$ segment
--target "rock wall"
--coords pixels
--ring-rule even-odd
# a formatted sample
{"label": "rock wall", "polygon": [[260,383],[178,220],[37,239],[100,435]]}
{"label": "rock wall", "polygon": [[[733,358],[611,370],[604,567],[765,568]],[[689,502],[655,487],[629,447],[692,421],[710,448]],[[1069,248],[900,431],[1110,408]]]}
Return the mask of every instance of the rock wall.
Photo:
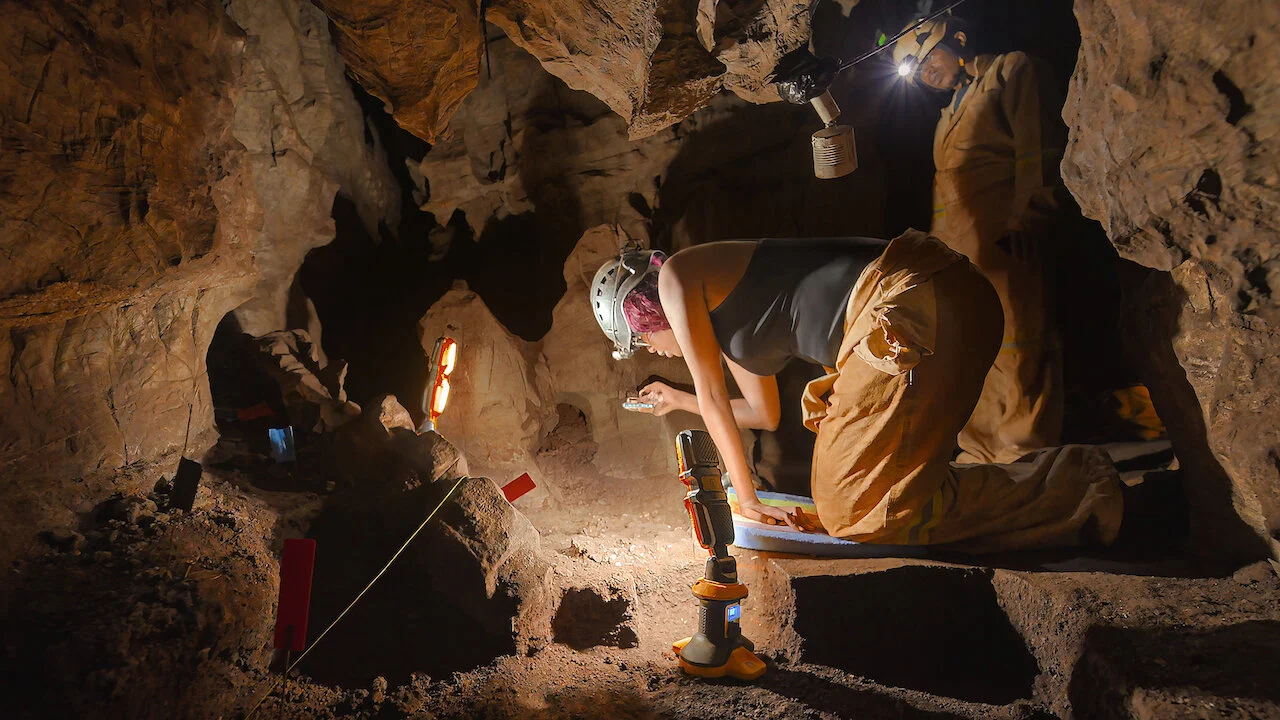
{"label": "rock wall", "polygon": [[621,402],[652,376],[661,376],[672,382],[693,384],[684,362],[640,352],[627,361],[616,361],[611,357],[612,344],[600,330],[591,310],[589,287],[599,267],[616,253],[630,239],[616,226],[600,226],[587,231],[564,265],[565,294],[554,310],[552,328],[540,345],[549,369],[555,402],[571,405],[584,413],[590,438],[597,448],[590,462],[595,472],[615,478],[641,479],[665,472],[674,473],[676,468],[672,442],[677,431],[689,426],[676,424],[698,420],[682,413],[659,418],[622,409]]}
{"label": "rock wall", "polygon": [[234,0],[226,4],[227,13],[245,30],[244,72],[232,122],[232,135],[244,147],[243,170],[248,174],[261,211],[244,239],[253,249],[259,276],[252,299],[235,310],[242,329],[255,336],[289,327],[287,308],[295,274],[309,251],[334,239],[333,202],[337,192],[352,200],[370,237],[379,238],[379,224],[395,233],[399,222],[400,192],[375,133],[370,130],[345,76],[345,68],[330,38],[327,16],[306,0],[264,3],[253,0]]}
{"label": "rock wall", "polygon": [[511,334],[492,314],[476,294],[463,287],[449,292],[429,310],[420,323],[423,350],[429,354],[437,337],[447,335],[459,342],[459,360],[453,375],[447,409],[439,421],[439,432],[460,448],[476,474],[493,478],[500,484],[533,467],[533,458],[539,440],[555,426],[556,412],[546,361],[539,356],[537,347]]}
{"label": "rock wall", "polygon": [[[1159,412],[1168,421],[1178,454],[1186,464],[1196,517],[1196,546],[1241,555],[1256,555],[1269,540],[1273,553],[1280,543],[1280,337],[1280,298],[1273,293],[1280,280],[1280,51],[1280,5],[1254,2],[1129,3],[1116,0],[1077,0],[1075,9],[1084,42],[1063,116],[1072,129],[1062,173],[1086,214],[1101,221],[1122,256],[1170,275],[1149,275],[1135,296],[1132,316],[1160,320],[1137,323],[1143,345],[1133,354],[1143,361]],[[1232,506],[1253,533],[1222,532],[1233,523]]]}
{"label": "rock wall", "polygon": [[396,224],[400,194],[347,83],[323,14],[308,3],[193,2],[165,10],[134,0],[93,4],[54,2],[36,8],[14,7],[0,36],[0,61],[11,81],[0,89],[0,139],[0,345],[0,501],[8,521],[0,531],[0,563],[8,564],[38,528],[67,524],[110,491],[140,492],[156,481],[145,473],[113,475],[114,470],[187,448],[196,454],[212,443],[213,415],[204,360],[216,326],[226,313],[252,299],[240,312],[243,327],[257,334],[283,328],[291,280],[308,249],[331,240],[333,195],[349,194],[369,228]]}
{"label": "rock wall", "polygon": [[461,0],[319,0],[316,4],[324,10],[337,29],[336,43],[351,70],[364,89],[385,102],[388,110],[402,127],[431,143],[443,130],[460,103],[475,86],[483,55],[483,42],[480,3]]}
{"label": "rock wall", "polygon": [[345,60],[367,90],[384,100],[402,126],[433,142],[477,82],[485,52],[484,22],[495,24],[572,89],[587,91],[603,101],[628,124],[633,140],[650,136],[688,117],[725,88],[755,103],[779,99],[766,77],[783,54],[808,43],[808,0],[744,0],[696,3],[563,0],[498,0],[492,3],[466,3],[459,0],[323,0],[319,3],[339,29],[338,44]]}
{"label": "rock wall", "polygon": [[245,209],[243,179],[236,175],[235,143],[229,132],[243,37],[215,3],[193,2],[167,9],[131,0],[83,6],[62,2],[10,7],[0,34],[0,62],[9,80],[0,90],[0,134],[5,150],[0,157],[0,385],[0,509],[0,564],[7,566],[38,528],[66,524],[112,489],[107,472],[182,448],[190,418],[192,448],[206,442],[212,416],[204,370],[204,354],[220,317],[248,297],[254,282],[252,257],[222,213]]}

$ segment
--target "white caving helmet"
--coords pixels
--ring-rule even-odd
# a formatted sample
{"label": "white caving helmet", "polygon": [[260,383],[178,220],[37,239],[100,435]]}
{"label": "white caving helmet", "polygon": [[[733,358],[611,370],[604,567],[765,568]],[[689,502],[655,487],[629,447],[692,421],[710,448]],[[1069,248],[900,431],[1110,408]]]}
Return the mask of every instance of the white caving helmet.
{"label": "white caving helmet", "polygon": [[623,300],[647,275],[658,271],[661,263],[667,257],[660,251],[652,251],[633,246],[622,249],[620,255],[606,262],[597,272],[590,288],[592,309],[596,319],[605,334],[616,346],[612,356],[617,360],[630,358],[642,343],[626,322],[623,312]]}
{"label": "white caving helmet", "polygon": [[947,21],[941,18],[937,18],[925,22],[914,28],[920,20],[914,20],[906,25],[904,30],[908,30],[907,34],[897,41],[893,50],[893,60],[899,76],[917,83],[918,69],[927,55],[945,39],[947,34]]}

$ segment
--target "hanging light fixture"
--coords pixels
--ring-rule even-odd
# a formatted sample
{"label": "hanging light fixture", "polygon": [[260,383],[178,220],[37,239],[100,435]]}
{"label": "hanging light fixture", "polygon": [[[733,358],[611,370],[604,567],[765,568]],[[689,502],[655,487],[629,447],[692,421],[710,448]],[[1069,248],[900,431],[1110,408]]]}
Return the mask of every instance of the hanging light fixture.
{"label": "hanging light fixture", "polygon": [[440,337],[436,341],[431,354],[428,374],[429,382],[424,393],[422,405],[424,421],[418,433],[435,430],[437,420],[446,408],[450,393],[450,376],[456,367],[458,352],[458,344],[454,339],[447,337]]}

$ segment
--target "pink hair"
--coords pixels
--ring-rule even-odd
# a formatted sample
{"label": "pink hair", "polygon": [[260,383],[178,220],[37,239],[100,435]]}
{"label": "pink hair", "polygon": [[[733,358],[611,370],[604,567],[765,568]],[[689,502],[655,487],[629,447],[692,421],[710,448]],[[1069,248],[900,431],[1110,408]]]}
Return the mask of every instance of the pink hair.
{"label": "pink hair", "polygon": [[[650,273],[624,298],[622,306],[623,314],[627,324],[632,332],[639,334],[657,332],[671,328],[660,302],[658,290],[658,273]],[[652,260],[653,265],[661,267],[663,260],[656,254]]]}

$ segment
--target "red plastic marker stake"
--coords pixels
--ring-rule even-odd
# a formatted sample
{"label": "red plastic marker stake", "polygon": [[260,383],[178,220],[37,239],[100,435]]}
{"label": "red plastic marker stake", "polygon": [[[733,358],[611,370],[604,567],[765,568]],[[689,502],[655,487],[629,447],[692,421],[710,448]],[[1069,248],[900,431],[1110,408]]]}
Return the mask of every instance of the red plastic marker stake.
{"label": "red plastic marker stake", "polygon": [[517,499],[537,487],[527,471],[501,488],[508,502],[513,502]]}
{"label": "red plastic marker stake", "polygon": [[256,419],[273,416],[274,412],[267,403],[261,402],[253,406],[238,410],[238,420],[242,422],[248,422]]}
{"label": "red plastic marker stake", "polygon": [[285,539],[281,560],[281,575],[274,645],[276,649],[298,652],[305,648],[310,595],[313,575],[316,544],[315,539]]}

